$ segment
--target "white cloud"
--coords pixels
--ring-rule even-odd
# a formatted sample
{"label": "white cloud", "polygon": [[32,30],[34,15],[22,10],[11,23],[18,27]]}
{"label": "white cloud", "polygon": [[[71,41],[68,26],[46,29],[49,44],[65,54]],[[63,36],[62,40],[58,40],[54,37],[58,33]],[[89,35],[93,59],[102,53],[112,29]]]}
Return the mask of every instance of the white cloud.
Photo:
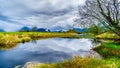
{"label": "white cloud", "polygon": [[[66,28],[68,28],[69,25],[70,27],[72,23],[73,25],[73,17],[74,19],[76,12],[77,14],[77,6],[83,3],[84,0],[23,0],[25,1],[21,0],[11,0],[13,1],[7,0],[0,0],[0,13],[1,11],[0,15],[2,15],[8,17],[9,19],[10,20],[15,22],[18,23],[25,25],[35,26],[49,28],[53,28],[59,26]],[[10,29],[12,29],[11,27]]]}

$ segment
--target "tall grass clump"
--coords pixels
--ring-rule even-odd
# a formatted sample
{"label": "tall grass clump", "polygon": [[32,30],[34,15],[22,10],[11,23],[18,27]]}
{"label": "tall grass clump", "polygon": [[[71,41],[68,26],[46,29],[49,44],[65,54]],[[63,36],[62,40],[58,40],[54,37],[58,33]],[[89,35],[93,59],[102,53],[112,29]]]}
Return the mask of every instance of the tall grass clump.
{"label": "tall grass clump", "polygon": [[0,35],[0,49],[1,47],[5,48],[3,47],[8,48],[15,46],[17,44],[15,40],[17,39],[13,36],[5,35]]}

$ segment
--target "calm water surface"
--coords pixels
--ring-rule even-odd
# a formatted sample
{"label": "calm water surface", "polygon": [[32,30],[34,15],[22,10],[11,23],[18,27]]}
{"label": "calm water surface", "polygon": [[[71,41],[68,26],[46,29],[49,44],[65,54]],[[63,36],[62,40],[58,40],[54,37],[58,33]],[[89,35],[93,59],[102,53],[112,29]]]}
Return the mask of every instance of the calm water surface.
{"label": "calm water surface", "polygon": [[27,62],[36,62],[45,63],[60,62],[64,60],[65,59],[69,59],[73,56],[75,55],[79,55],[83,57],[87,56],[89,54],[94,52],[96,55],[97,57],[97,55],[98,54],[91,50],[96,44],[94,43],[92,39],[72,39],[56,38],[51,38],[53,39],[48,39],[33,41],[29,42],[22,44],[24,43],[17,44],[19,45],[9,50],[0,50],[0,68],[13,68],[17,65],[22,65],[26,63]]}

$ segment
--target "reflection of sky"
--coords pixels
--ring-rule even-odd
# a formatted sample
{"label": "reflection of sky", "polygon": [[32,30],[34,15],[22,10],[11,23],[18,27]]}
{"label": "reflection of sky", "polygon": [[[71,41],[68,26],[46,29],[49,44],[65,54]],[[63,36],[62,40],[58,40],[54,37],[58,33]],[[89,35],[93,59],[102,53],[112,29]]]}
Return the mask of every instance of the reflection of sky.
{"label": "reflection of sky", "polygon": [[[58,27],[63,28],[69,28],[74,23],[73,20],[78,12],[78,5],[84,4],[82,3],[86,0],[11,0],[13,1],[9,0],[0,0],[0,28],[4,28],[7,31],[12,31],[18,29],[23,26],[35,26],[43,28],[48,28],[53,29]],[[17,26],[17,28],[12,28],[10,27],[15,27],[13,26]],[[3,24],[3,23],[7,26],[2,26]]]}
{"label": "reflection of sky", "polygon": [[[22,64],[29,61],[33,61],[46,62],[54,62],[61,61],[65,59],[71,58],[73,55],[78,54],[82,56],[84,56],[89,53],[90,50],[92,46],[93,46],[91,41],[88,39],[68,39],[54,38],[56,39],[51,39],[39,40],[35,42],[35,41],[29,43],[21,44],[20,44],[16,47],[10,50],[4,52],[3,50],[0,54],[1,55],[0,58],[1,61],[0,62],[4,63],[5,66],[10,66],[11,64],[11,66],[16,64],[17,65]],[[0,64],[0,68],[1,68],[2,65]]]}

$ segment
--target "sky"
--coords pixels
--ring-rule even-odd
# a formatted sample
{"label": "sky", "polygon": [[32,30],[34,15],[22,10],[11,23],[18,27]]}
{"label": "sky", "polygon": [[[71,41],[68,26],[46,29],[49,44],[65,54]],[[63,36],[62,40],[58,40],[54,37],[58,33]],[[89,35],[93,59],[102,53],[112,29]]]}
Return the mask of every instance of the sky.
{"label": "sky", "polygon": [[64,29],[73,28],[73,24],[74,24],[76,23],[72,20],[74,20],[78,14],[78,6],[84,4],[84,0],[0,0],[0,29],[4,29],[6,31],[14,31],[18,30],[23,27],[25,26],[32,27],[37,26],[39,28],[47,28],[53,30],[59,30]]}

